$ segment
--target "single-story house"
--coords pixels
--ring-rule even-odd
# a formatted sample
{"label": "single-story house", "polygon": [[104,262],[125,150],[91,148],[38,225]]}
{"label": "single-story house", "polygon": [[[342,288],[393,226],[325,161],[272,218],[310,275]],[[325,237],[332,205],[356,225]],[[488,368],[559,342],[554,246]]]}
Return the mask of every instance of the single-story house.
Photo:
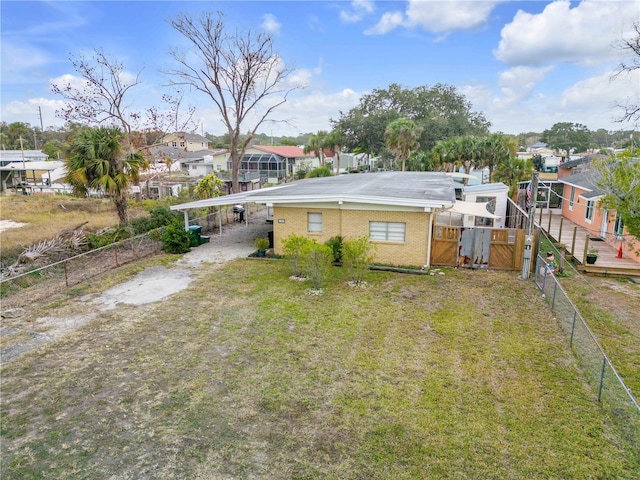
{"label": "single-story house", "polygon": [[599,202],[605,194],[597,185],[601,174],[596,170],[593,169],[565,177],[559,180],[564,186],[563,196],[565,200],[562,205],[562,216],[589,231],[591,238],[600,239],[617,248],[622,248],[624,254],[640,264],[640,257],[635,254],[640,248],[640,241],[629,234],[624,225],[622,218],[615,211],[605,210]]}
{"label": "single-story house", "polygon": [[22,188],[25,193],[30,193],[34,191],[49,192],[54,192],[54,187],[59,190],[62,186],[56,186],[55,182],[64,178],[67,173],[63,161],[22,161],[18,162],[12,162],[0,167],[0,191],[3,192],[10,188]]}
{"label": "single-story house", "polygon": [[192,208],[228,205],[250,202],[267,205],[273,212],[274,252],[282,254],[282,240],[293,233],[317,240],[322,243],[335,236],[346,238],[368,236],[376,247],[375,262],[393,265],[429,266],[432,231],[436,214],[453,206],[455,202],[454,182],[451,176],[438,172],[380,172],[306,179],[270,188],[171,206],[171,210],[185,211],[185,224],[188,225],[187,211]]}

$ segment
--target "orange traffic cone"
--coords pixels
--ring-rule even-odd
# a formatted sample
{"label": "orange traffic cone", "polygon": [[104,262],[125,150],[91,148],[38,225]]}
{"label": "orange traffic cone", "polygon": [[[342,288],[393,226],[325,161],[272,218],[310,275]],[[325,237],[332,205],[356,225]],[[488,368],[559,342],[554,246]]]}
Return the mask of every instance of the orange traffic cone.
{"label": "orange traffic cone", "polygon": [[621,258],[623,257],[623,253],[622,244],[619,248],[617,256],[617,258]]}

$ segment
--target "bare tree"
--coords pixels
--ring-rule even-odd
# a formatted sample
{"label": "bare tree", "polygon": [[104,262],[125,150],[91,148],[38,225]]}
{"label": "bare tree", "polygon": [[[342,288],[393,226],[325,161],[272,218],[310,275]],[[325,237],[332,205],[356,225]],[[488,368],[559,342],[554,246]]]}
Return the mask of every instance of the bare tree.
{"label": "bare tree", "polygon": [[109,57],[103,52],[96,50],[94,56],[89,58],[82,56],[69,58],[72,66],[82,80],[82,85],[75,85],[69,80],[51,86],[53,92],[64,97],[66,104],[56,112],[57,116],[67,121],[90,125],[119,126],[125,135],[123,139],[129,152],[143,148],[147,144],[145,132],[166,132],[170,130],[178,131],[196,128],[193,122],[194,107],[188,107],[185,114],[181,113],[183,94],[179,89],[175,94],[164,94],[161,99],[167,106],[162,110],[153,105],[144,111],[132,111],[132,89],[141,84],[140,77],[141,71],[134,75],[128,73],[122,63]]}
{"label": "bare tree", "polygon": [[[165,72],[172,78],[172,85],[186,85],[208,96],[216,106],[228,131],[231,146],[230,153],[232,164],[232,184],[234,193],[239,191],[238,176],[243,156],[258,128],[265,122],[275,109],[286,102],[288,96],[298,86],[288,87],[284,81],[293,71],[286,67],[279,56],[274,52],[272,36],[265,33],[255,33],[251,31],[228,33],[225,27],[222,13],[218,12],[217,16],[209,12],[203,12],[197,20],[182,13],[170,24],[190,42],[190,50],[173,49],[170,54],[180,66]],[[243,130],[249,134],[241,140]]]}
{"label": "bare tree", "polygon": [[[118,139],[121,147],[118,152],[119,158],[113,160],[118,164],[118,168],[123,168],[129,156],[142,153],[143,157],[148,157],[147,144],[147,133],[165,132],[169,129],[182,130],[193,124],[192,120],[194,109],[188,107],[186,115],[181,115],[180,111],[183,95],[179,90],[174,95],[166,94],[161,98],[167,106],[161,110],[154,105],[141,112],[132,109],[133,89],[141,84],[140,77],[141,71],[134,75],[128,73],[122,63],[109,57],[97,49],[92,57],[71,57],[70,62],[81,80],[81,85],[69,80],[51,86],[53,92],[62,96],[67,101],[61,110],[56,111],[56,115],[68,122],[78,122],[85,125],[117,127],[124,133]],[[126,207],[126,191],[122,197]],[[135,185],[140,185],[136,176]],[[144,161],[139,167],[144,168]],[[135,195],[139,200],[139,192]]]}
{"label": "bare tree", "polygon": [[[634,33],[629,37],[621,37],[616,43],[616,47],[624,51],[629,55],[628,60],[624,60],[620,63],[616,72],[611,79],[615,79],[624,73],[629,73],[640,68],[640,21],[636,21],[633,25],[633,29]],[[620,104],[616,105],[624,109],[624,115],[618,121],[622,122],[627,121],[636,122],[640,120],[640,97],[636,94],[635,98],[629,98],[624,105]]]}

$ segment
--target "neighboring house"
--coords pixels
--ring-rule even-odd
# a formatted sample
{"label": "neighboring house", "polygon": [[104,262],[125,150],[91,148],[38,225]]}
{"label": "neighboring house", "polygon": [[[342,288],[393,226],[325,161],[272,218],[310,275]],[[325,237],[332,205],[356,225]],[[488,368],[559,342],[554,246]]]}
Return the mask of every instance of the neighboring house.
{"label": "neighboring house", "polygon": [[335,236],[350,237],[369,237],[375,246],[375,261],[382,264],[423,266],[429,264],[432,233],[436,213],[452,206],[455,201],[454,179],[444,173],[428,172],[381,172],[306,179],[266,189],[172,206],[171,210],[182,210],[186,213],[189,208],[251,202],[266,204],[273,212],[274,239],[273,244],[275,253],[283,254],[282,240],[292,234],[303,235],[322,243]]}
{"label": "neighboring house", "polygon": [[0,191],[4,192],[11,188],[22,189],[23,193],[41,192],[52,193],[55,191],[66,190],[63,184],[56,184],[57,181],[63,180],[66,175],[66,169],[63,161],[32,161],[24,162],[21,161],[17,162],[11,162],[6,165],[0,167]]}
{"label": "neighboring house", "polygon": [[183,132],[177,132],[175,133],[167,134],[161,139],[159,143],[165,146],[177,148],[184,151],[193,152],[209,149],[209,140],[204,136],[196,134]]}
{"label": "neighboring house", "polygon": [[459,226],[467,228],[472,227],[481,227],[504,228],[506,223],[506,217],[508,198],[508,187],[502,183],[496,183],[467,186],[460,186],[456,183],[456,202],[451,209],[445,210],[438,215],[437,222],[440,225]]}
{"label": "neighboring house", "polygon": [[477,216],[473,217],[465,216],[463,226],[467,227],[476,226],[502,228],[505,227],[508,194],[509,188],[502,182],[484,184],[467,186],[463,187],[463,199],[465,202],[486,204],[486,210],[490,213],[498,217],[497,219],[490,216]]}
{"label": "neighboring house", "polygon": [[15,162],[46,161],[49,159],[49,155],[39,150],[0,150],[0,166],[5,166]]}
{"label": "neighboring house", "polygon": [[586,171],[565,177],[560,180],[564,185],[562,211],[563,217],[588,230],[591,238],[600,239],[617,248],[622,246],[623,254],[640,264],[640,257],[634,253],[640,249],[640,241],[630,236],[625,228],[621,217],[614,211],[603,209],[600,203],[604,193],[596,186],[601,174],[595,170],[584,170]]}
{"label": "neighboring house", "polygon": [[[241,173],[259,173],[263,182],[272,183],[278,183],[288,176],[293,176],[297,170],[304,169],[311,169],[316,168],[319,164],[319,160],[312,154],[305,154],[303,149],[297,146],[262,146],[254,145],[247,148],[239,169]],[[227,170],[231,170],[231,160],[229,156],[227,163]]]}

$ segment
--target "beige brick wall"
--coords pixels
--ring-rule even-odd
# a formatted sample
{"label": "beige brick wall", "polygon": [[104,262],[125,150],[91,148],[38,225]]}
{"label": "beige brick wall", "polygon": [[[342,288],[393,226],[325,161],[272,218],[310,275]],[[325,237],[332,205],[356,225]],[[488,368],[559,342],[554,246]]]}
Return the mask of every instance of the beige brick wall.
{"label": "beige brick wall", "polygon": [[[334,236],[340,235],[345,238],[367,236],[369,232],[369,221],[404,222],[406,226],[404,243],[373,241],[376,246],[375,259],[377,263],[408,266],[421,266],[427,263],[427,254],[429,213],[368,210],[345,210],[321,208],[297,208],[276,206],[274,210],[274,249],[276,254],[282,254],[282,240],[292,233],[303,235],[322,243]],[[307,213],[323,213],[323,233],[308,233],[307,228]]]}

